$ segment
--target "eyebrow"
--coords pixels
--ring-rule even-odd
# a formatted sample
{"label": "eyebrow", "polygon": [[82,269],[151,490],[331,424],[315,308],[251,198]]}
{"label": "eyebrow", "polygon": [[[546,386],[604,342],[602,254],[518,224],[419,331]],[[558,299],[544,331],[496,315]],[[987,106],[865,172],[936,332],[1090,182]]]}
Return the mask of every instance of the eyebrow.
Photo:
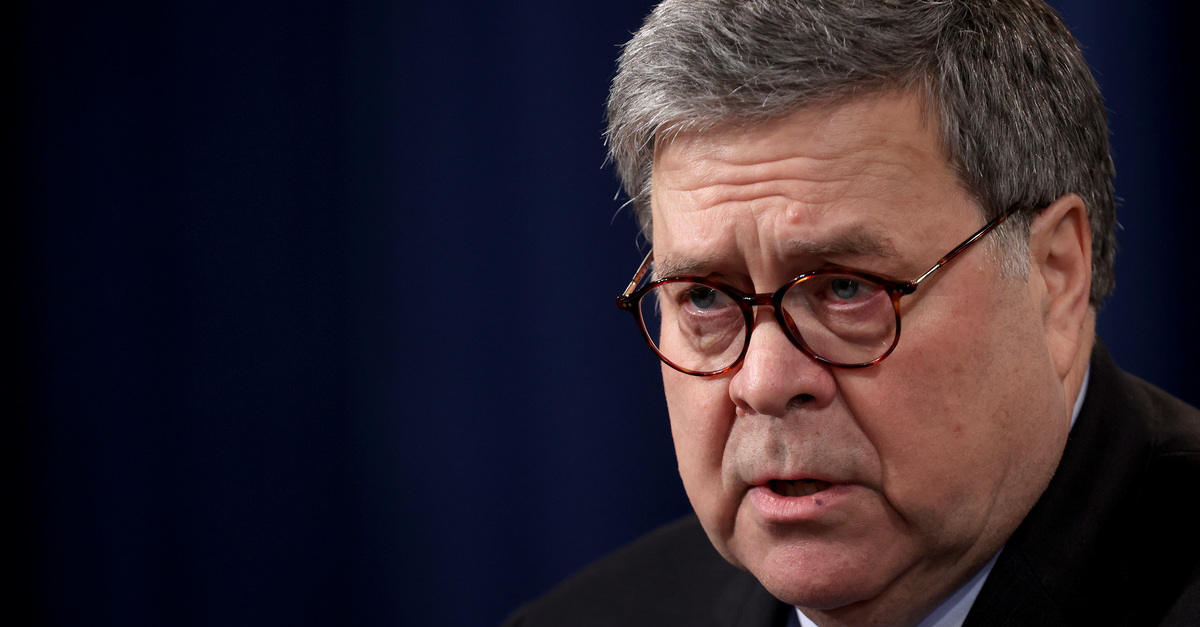
{"label": "eyebrow", "polygon": [[[893,258],[900,256],[892,241],[876,229],[859,228],[851,231],[843,231],[821,240],[786,242],[783,246],[784,254],[790,258],[805,257],[825,258],[834,257],[860,257]],[[654,261],[654,279],[660,279],[666,277],[700,274],[717,265],[715,257],[684,259],[670,257],[663,259],[656,255]]]}
{"label": "eyebrow", "polygon": [[850,231],[838,232],[828,239],[813,241],[796,241],[784,243],[785,252],[794,256],[805,255],[819,257],[842,256],[869,256],[883,258],[897,257],[898,253],[892,241],[877,229],[867,228],[860,228]]}

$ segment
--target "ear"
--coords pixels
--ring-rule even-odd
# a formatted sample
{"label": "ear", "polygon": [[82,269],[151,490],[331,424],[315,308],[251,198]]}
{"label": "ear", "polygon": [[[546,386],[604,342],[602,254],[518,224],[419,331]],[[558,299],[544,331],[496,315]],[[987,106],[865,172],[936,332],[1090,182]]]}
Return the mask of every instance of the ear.
{"label": "ear", "polygon": [[1090,295],[1092,271],[1092,244],[1090,223],[1084,201],[1077,194],[1068,194],[1061,197],[1042,211],[1032,222],[1030,233],[1031,277],[1031,288],[1039,291],[1033,295],[1041,300],[1043,325],[1050,354],[1060,378],[1064,378],[1080,358],[1080,351],[1090,346],[1090,338],[1086,337],[1090,312]]}

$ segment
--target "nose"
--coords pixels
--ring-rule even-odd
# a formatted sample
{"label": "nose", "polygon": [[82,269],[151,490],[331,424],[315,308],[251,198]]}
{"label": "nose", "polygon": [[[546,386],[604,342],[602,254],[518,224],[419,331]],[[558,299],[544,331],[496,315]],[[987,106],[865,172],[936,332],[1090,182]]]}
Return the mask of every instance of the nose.
{"label": "nose", "polygon": [[792,343],[785,334],[768,307],[759,307],[756,312],[755,326],[746,355],[730,380],[729,395],[742,414],[782,417],[798,406],[824,407],[833,401],[836,391],[836,382],[829,367],[811,358]]}

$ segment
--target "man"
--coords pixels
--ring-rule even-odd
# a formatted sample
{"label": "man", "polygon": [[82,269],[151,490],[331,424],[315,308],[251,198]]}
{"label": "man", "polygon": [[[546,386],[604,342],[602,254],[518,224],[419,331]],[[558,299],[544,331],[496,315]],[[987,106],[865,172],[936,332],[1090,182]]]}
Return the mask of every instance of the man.
{"label": "man", "polygon": [[1194,503],[1200,483],[1200,412],[1117,370],[1094,339],[1096,307],[1112,287],[1114,205],[1104,106],[1077,45],[1056,14],[1039,0],[665,0],[626,46],[610,93],[608,143],[653,249],[618,303],[633,313],[660,359],[680,473],[696,516],[663,528],[575,577],[510,619],[520,625],[1200,625],[1200,516]]}

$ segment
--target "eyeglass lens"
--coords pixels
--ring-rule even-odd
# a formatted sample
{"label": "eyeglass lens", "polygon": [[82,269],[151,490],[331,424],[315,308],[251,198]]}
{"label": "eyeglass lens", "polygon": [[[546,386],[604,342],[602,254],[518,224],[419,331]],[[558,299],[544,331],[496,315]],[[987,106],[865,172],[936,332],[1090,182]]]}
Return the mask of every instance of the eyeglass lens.
{"label": "eyeglass lens", "polygon": [[[895,341],[897,333],[897,317],[891,296],[884,286],[860,276],[835,273],[819,273],[804,277],[788,286],[776,300],[783,305],[775,317],[781,320],[793,342],[814,356],[838,365],[855,366],[869,363],[886,354]],[[642,320],[651,343],[663,358],[678,368],[695,373],[719,372],[735,364],[749,342],[748,318],[753,316],[750,306],[726,288],[685,280],[671,280],[658,285],[642,296],[640,303]]]}

